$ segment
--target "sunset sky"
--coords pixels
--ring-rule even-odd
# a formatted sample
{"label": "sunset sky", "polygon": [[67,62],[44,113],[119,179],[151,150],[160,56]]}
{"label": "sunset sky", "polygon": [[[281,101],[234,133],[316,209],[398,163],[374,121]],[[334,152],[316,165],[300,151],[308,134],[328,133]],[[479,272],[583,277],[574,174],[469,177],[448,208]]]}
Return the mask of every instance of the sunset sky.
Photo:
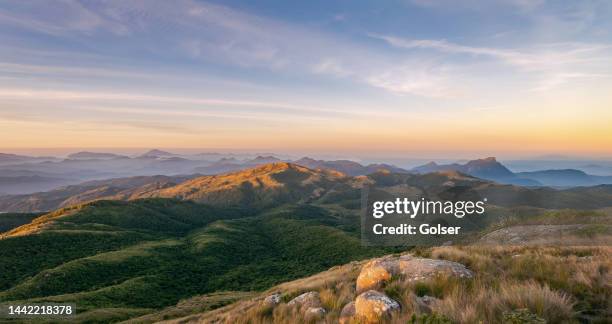
{"label": "sunset sky", "polygon": [[397,153],[451,156],[465,154],[518,156],[552,154],[587,156],[612,156],[612,1],[477,0],[331,1],[31,1],[0,1],[0,150],[8,151],[21,148],[126,148],[131,147],[249,149],[284,151]]}

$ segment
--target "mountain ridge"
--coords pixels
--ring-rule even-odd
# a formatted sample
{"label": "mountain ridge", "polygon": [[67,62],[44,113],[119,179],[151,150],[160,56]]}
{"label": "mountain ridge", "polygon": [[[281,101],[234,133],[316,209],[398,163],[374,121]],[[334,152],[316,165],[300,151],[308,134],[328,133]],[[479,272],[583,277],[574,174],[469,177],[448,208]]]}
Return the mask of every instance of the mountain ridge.
{"label": "mountain ridge", "polygon": [[432,161],[424,165],[415,167],[411,171],[419,173],[424,173],[449,170],[457,171],[477,177],[502,183],[526,186],[540,186],[542,184],[534,180],[521,178],[515,174],[498,161],[495,157],[488,157],[483,159],[471,160],[463,164],[454,163],[452,164],[438,164]]}

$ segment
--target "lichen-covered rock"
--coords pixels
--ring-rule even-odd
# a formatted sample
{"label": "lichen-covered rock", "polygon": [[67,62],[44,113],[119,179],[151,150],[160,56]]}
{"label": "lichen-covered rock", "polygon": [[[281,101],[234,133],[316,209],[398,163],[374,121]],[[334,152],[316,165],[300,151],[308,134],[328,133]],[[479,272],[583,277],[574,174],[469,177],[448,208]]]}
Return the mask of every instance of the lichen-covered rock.
{"label": "lichen-covered rock", "polygon": [[341,311],[339,319],[339,324],[348,324],[353,318],[355,314],[355,302],[351,302],[347,304],[346,304]]}
{"label": "lichen-covered rock", "polygon": [[355,302],[355,317],[366,323],[379,323],[391,317],[394,313],[399,312],[400,308],[399,303],[380,292],[372,290],[369,290],[356,297]]}
{"label": "lichen-covered rock", "polygon": [[401,256],[388,256],[373,260],[364,265],[357,279],[356,286],[357,292],[380,288],[394,276],[401,276],[409,281],[422,280],[430,278],[439,273],[442,273],[463,278],[472,278],[474,274],[463,265],[452,261],[421,258],[416,258],[406,254]]}
{"label": "lichen-covered rock", "polygon": [[444,274],[461,278],[472,278],[474,273],[461,264],[456,262],[444,260],[421,258],[400,258],[399,262],[400,274],[409,281],[415,281],[427,279],[439,274]]}
{"label": "lichen-covered rock", "polygon": [[302,294],[296,297],[289,302],[288,305],[297,307],[300,311],[300,312],[304,313],[307,309],[312,308],[316,308],[321,307],[321,303],[319,293],[315,291],[311,291]]}
{"label": "lichen-covered rock", "polygon": [[273,307],[279,304],[281,300],[281,294],[279,293],[274,293],[274,294],[267,296],[263,301],[263,302],[266,306],[270,306]]}
{"label": "lichen-covered rock", "polygon": [[320,307],[311,307],[307,309],[306,309],[303,316],[305,321],[310,322],[323,320],[326,314],[326,310],[324,308]]}

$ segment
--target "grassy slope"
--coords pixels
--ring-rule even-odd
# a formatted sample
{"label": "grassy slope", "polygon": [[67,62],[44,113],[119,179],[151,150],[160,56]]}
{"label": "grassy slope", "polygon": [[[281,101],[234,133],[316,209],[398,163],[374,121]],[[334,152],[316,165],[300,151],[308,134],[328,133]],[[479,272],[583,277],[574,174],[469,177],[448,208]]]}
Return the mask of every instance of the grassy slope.
{"label": "grassy slope", "polygon": [[[416,255],[430,258],[450,260],[464,264],[475,273],[474,279],[460,279],[442,275],[418,282],[395,276],[384,288],[384,292],[401,304],[401,313],[389,323],[541,323],[515,319],[521,314],[542,319],[549,323],[609,323],[609,302],[612,290],[609,284],[612,250],[608,247],[437,247],[414,250]],[[303,323],[301,315],[284,303],[305,291],[318,291],[326,311],[325,323],[336,323],[344,306],[355,298],[355,281],[365,261],[349,263],[312,276],[278,285],[257,296],[237,302],[225,307],[178,319],[169,323],[201,322],[256,323]],[[415,296],[433,296],[440,300],[431,306],[432,314],[428,314],[415,303]],[[273,309],[261,303],[265,297],[277,292],[281,293],[283,303]],[[514,315],[515,321],[507,320]],[[160,316],[169,314],[163,311]]]}
{"label": "grassy slope", "polygon": [[[321,271],[335,265],[384,253],[380,250],[363,248],[357,237],[340,229],[346,224],[355,222],[354,215],[347,216],[324,208],[304,205],[280,207],[258,215],[249,215],[247,211],[225,208],[221,210],[193,203],[161,199],[128,202],[95,202],[70,215],[57,218],[39,233],[7,238],[0,241],[0,302],[16,300],[43,301],[76,301],[81,311],[97,311],[85,315],[115,320],[139,315],[152,309],[176,304],[179,300],[195,295],[228,290],[245,291],[265,289],[275,284]],[[107,307],[107,312],[99,311]]]}
{"label": "grassy slope", "polygon": [[38,213],[0,213],[0,233],[8,231],[20,226],[31,222],[31,221],[42,214]]}

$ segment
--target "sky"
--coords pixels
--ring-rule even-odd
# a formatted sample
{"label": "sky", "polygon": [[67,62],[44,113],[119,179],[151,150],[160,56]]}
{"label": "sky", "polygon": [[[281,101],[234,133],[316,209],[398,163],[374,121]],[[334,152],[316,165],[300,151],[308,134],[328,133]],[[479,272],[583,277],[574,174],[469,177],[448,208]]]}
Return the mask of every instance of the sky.
{"label": "sky", "polygon": [[39,148],[172,148],[243,149],[285,152],[335,152],[341,154],[405,154],[413,156],[498,156],[513,157],[552,154],[595,157],[612,156],[612,1],[489,0],[317,1],[71,1],[7,1],[0,2],[0,149],[4,151]]}

